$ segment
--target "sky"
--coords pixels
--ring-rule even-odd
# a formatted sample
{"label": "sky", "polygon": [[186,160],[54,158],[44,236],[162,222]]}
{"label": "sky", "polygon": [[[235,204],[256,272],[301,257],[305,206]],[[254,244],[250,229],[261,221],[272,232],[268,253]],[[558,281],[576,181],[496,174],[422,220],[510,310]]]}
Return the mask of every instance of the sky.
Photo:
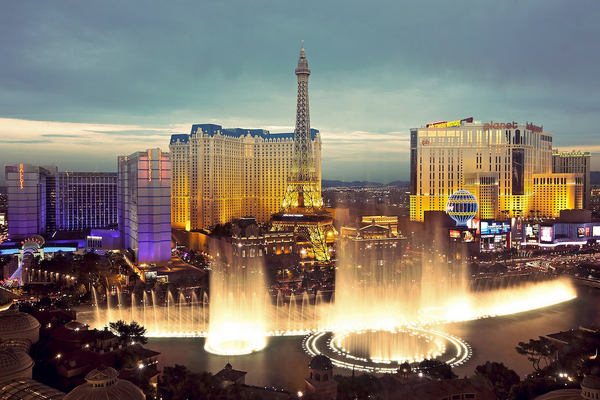
{"label": "sky", "polygon": [[297,83],[294,71],[303,44],[312,73],[309,82],[311,124],[322,134],[322,178],[386,182],[409,179],[409,129],[430,123],[472,117],[483,122],[498,121],[533,122],[554,135],[554,148],[592,152],[592,170],[600,170],[600,2],[596,0],[410,1],[318,0],[120,1],[4,1],[0,21],[0,164],[58,165],[60,171],[117,171],[117,156],[159,147],[167,152],[170,134],[189,133],[193,123],[213,123],[228,128],[265,128],[274,133],[294,131]]}

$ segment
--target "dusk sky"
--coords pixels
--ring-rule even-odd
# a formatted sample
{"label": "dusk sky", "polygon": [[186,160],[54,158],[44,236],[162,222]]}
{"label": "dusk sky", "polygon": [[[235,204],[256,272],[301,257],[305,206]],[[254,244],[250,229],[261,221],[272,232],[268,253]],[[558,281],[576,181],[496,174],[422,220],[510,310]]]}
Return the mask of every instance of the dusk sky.
{"label": "dusk sky", "polygon": [[60,171],[117,171],[116,157],[158,146],[167,151],[171,133],[189,133],[193,123],[215,123],[224,127],[263,128],[275,132],[292,132],[295,123],[296,79],[294,72],[303,39],[311,74],[309,82],[311,126],[321,131],[323,143],[323,179],[387,181],[408,180],[409,129],[434,122],[472,117],[483,122],[530,121],[553,134],[555,149],[592,151],[592,170],[600,170],[600,1],[446,1],[252,1],[55,1],[5,1],[0,16],[0,164],[26,163],[59,166]]}

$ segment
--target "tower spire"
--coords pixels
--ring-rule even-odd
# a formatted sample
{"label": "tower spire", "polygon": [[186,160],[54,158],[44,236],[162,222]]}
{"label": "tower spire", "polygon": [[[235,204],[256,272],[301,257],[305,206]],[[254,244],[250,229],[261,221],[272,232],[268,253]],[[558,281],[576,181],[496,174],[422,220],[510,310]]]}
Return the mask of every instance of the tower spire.
{"label": "tower spire", "polygon": [[288,179],[288,185],[282,208],[284,210],[295,207],[314,209],[322,209],[323,203],[320,191],[320,183],[317,178],[314,155],[312,144],[308,90],[308,81],[310,73],[304,47],[302,47],[295,72],[298,81],[296,120],[294,134],[293,159],[291,175]]}
{"label": "tower spire", "polygon": [[317,162],[313,145],[320,145],[320,141],[314,143],[311,131],[308,90],[308,80],[311,73],[306,56],[304,47],[302,46],[295,72],[298,82],[296,120],[294,135],[292,166],[280,212],[273,215],[272,220],[272,229],[276,231],[294,231],[311,243],[313,256],[317,261],[325,261],[330,259],[328,248],[328,235],[332,238],[335,233],[333,226],[332,215],[325,210],[321,193],[320,170],[317,172]]}

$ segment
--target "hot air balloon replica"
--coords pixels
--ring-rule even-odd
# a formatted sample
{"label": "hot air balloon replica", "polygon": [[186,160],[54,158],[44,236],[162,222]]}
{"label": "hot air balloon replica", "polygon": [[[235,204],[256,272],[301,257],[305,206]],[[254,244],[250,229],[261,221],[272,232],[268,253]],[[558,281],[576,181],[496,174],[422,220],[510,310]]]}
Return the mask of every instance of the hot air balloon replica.
{"label": "hot air balloon replica", "polygon": [[477,200],[473,194],[466,190],[458,190],[449,197],[446,206],[446,212],[452,219],[456,221],[457,226],[467,226],[468,222],[475,216],[478,210],[478,205]]}

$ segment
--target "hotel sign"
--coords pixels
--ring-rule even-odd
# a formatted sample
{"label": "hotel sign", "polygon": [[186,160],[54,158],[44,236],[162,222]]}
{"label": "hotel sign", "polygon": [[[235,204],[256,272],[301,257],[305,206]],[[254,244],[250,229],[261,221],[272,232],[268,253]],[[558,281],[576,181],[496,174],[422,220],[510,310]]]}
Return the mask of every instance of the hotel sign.
{"label": "hotel sign", "polygon": [[543,126],[537,126],[531,123],[527,122],[526,125],[526,129],[535,132],[543,132]]}
{"label": "hotel sign", "polygon": [[448,122],[448,121],[429,124],[426,125],[427,128],[445,128],[459,126],[464,122],[473,122],[473,117],[470,117],[465,119],[454,121],[452,121]]}
{"label": "hotel sign", "polygon": [[20,164],[19,171],[19,179],[20,189],[23,189],[24,187],[24,169],[23,164]]}
{"label": "hotel sign", "polygon": [[513,121],[511,124],[511,122],[505,123],[495,123],[492,121],[489,123],[485,123],[484,126],[484,130],[497,129],[516,129],[518,125],[518,123]]}
{"label": "hotel sign", "polygon": [[[506,123],[495,123],[492,121],[489,123],[484,123],[484,130],[497,129],[517,129],[518,123],[514,121]],[[543,126],[537,126],[531,123],[527,122],[525,126],[526,129],[535,132],[543,132]]]}

